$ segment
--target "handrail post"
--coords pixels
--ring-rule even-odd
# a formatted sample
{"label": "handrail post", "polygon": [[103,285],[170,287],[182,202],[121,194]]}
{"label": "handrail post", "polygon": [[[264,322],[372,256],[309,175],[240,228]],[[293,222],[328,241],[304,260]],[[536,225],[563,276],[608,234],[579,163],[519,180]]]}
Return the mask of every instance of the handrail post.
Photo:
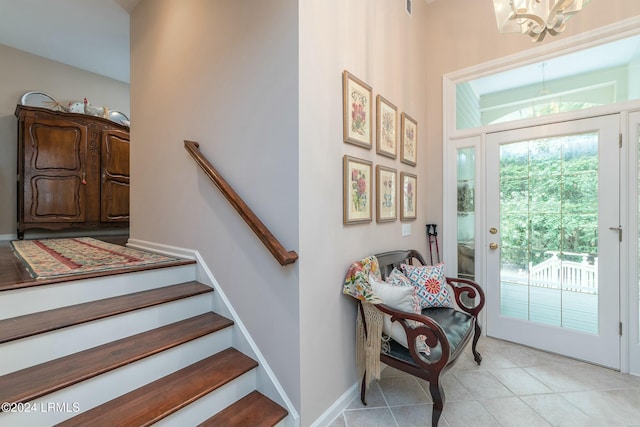
{"label": "handrail post", "polygon": [[294,251],[287,251],[282,245],[242,199],[199,150],[199,145],[197,142],[185,140],[184,143],[185,148],[211,180],[259,238],[276,259],[282,266],[294,263],[298,258],[298,254]]}

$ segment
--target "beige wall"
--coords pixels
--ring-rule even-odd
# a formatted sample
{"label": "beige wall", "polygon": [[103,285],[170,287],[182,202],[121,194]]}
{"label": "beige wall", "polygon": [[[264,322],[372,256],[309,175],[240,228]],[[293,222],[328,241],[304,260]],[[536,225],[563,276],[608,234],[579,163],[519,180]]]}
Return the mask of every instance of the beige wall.
{"label": "beige wall", "polygon": [[85,96],[93,103],[129,114],[129,85],[120,82],[18,50],[4,45],[0,45],[0,116],[0,199],[3,207],[0,211],[0,236],[7,238],[16,234],[16,190],[17,120],[14,114],[16,107],[24,93],[35,90],[44,92],[61,102],[67,103],[71,100],[82,100]]}
{"label": "beige wall", "polygon": [[[394,249],[414,248],[426,253],[425,225],[433,219],[429,212],[438,212],[431,205],[432,185],[427,179],[429,168],[439,167],[440,159],[428,158],[426,146],[430,144],[428,131],[426,72],[435,60],[424,48],[427,6],[424,1],[413,1],[413,16],[409,17],[404,9],[406,3],[401,0],[324,0],[300,3],[300,253],[302,412],[303,425],[307,425],[319,416],[357,380],[355,366],[355,300],[341,293],[341,287],[349,264],[365,256]],[[412,226],[411,236],[401,237],[401,221],[377,224],[374,219],[371,223],[346,226],[342,224],[342,157],[348,155],[372,161],[374,167],[379,164],[418,175],[418,193],[417,220],[406,223]],[[380,94],[396,105],[399,113],[405,112],[418,121],[418,166],[412,167],[375,153],[375,149],[368,150],[343,142],[342,127],[342,73],[345,69],[373,87],[373,97]]]}
{"label": "beige wall", "polygon": [[[132,150],[132,238],[199,249],[301,414],[303,425],[309,425],[356,381],[354,359],[355,304],[340,290],[348,264],[366,255],[390,249],[412,247],[425,251],[424,223],[428,222],[426,172],[429,162],[422,157],[415,169],[342,141],[342,70],[347,69],[374,87],[374,96],[380,93],[419,121],[419,132],[426,118],[423,71],[429,62],[421,50],[426,6],[416,1],[413,19],[406,15],[402,1],[375,0],[303,2],[288,0],[272,0],[258,3],[194,0],[179,2],[153,0],[141,3],[132,16],[132,111],[136,117],[131,136],[140,142]],[[342,222],[342,158],[345,153],[419,175],[418,218],[409,237],[401,237],[401,222],[344,226]],[[181,145],[184,138],[201,142],[201,149],[287,247],[298,251],[301,259],[294,267],[280,268],[194,164]]]}
{"label": "beige wall", "polygon": [[[442,74],[532,47],[531,41],[520,35],[497,35],[490,3],[473,0],[448,0],[429,4],[415,0],[413,17],[406,16],[402,0],[354,0],[230,2],[199,0],[144,0],[132,15],[132,111],[136,119],[131,136],[139,142],[132,148],[132,238],[199,249],[300,412],[303,426],[309,425],[355,383],[355,302],[340,292],[348,264],[368,254],[410,246],[426,253],[425,222],[442,223]],[[381,94],[419,121],[419,166],[413,168],[342,141],[342,72],[345,68],[372,86],[374,95]],[[418,175],[418,215],[409,237],[401,237],[401,223],[342,225],[342,157],[347,154]],[[200,141],[202,150],[288,248],[297,250],[301,258],[294,267],[281,268],[194,164],[181,145],[184,138]],[[584,13],[572,20],[564,37],[615,21],[640,8],[626,0],[592,2]]]}
{"label": "beige wall", "polygon": [[426,128],[427,137],[430,142],[426,155],[433,159],[437,159],[427,175],[432,189],[434,202],[429,208],[431,214],[440,224],[443,213],[440,207],[442,203],[442,146],[443,130],[442,75],[513,54],[541,45],[545,45],[640,14],[640,2],[632,0],[618,0],[592,1],[578,14],[568,21],[566,32],[554,37],[549,35],[540,43],[533,44],[528,37],[518,33],[506,34],[498,34],[491,2],[474,0],[442,0],[431,4],[428,8],[427,19],[427,36],[424,50],[433,60],[425,71],[428,96],[426,100],[428,113]]}
{"label": "beige wall", "polygon": [[131,108],[135,121],[132,125],[131,170],[131,238],[198,249],[295,405],[300,406],[300,324],[298,264],[282,268],[183,148],[184,139],[199,141],[201,150],[288,250],[299,250],[298,189],[298,97],[297,0],[230,1],[216,0],[145,0],[138,5],[131,16]]}

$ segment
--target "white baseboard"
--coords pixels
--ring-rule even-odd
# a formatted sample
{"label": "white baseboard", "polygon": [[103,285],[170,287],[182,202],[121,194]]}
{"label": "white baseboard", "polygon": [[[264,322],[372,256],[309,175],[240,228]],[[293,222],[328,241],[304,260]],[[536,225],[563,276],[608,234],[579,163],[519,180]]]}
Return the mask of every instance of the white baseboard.
{"label": "white baseboard", "polygon": [[356,382],[325,411],[321,416],[312,423],[310,427],[325,427],[332,423],[348,406],[359,393],[359,382]]}
{"label": "white baseboard", "polygon": [[256,358],[259,364],[258,369],[262,369],[270,381],[270,384],[263,384],[266,388],[260,391],[273,400],[286,407],[289,415],[285,420],[287,427],[300,427],[300,417],[297,411],[258,347],[223,291],[201,256],[199,252],[195,251],[195,257],[198,261],[198,265],[211,282],[210,285],[215,289],[214,296],[219,297],[229,312],[229,315],[237,326],[249,349],[245,348],[241,345],[237,346],[240,351],[247,352],[248,349],[253,353],[252,356]]}
{"label": "white baseboard", "polygon": [[167,245],[136,239],[129,239],[126,246],[137,249],[147,250],[166,255],[176,257],[195,260],[196,258],[195,251],[190,249]]}
{"label": "white baseboard", "polygon": [[17,234],[0,234],[0,241],[7,241],[16,240],[17,238]]}

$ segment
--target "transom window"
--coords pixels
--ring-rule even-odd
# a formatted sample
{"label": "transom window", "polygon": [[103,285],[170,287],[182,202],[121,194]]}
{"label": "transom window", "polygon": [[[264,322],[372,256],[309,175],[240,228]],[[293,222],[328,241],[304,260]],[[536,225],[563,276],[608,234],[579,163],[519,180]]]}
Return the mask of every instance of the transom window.
{"label": "transom window", "polygon": [[456,129],[461,130],[474,128],[496,123],[500,123],[537,117],[613,104],[640,99],[640,83],[637,77],[640,73],[640,36],[634,36],[516,68],[456,84]]}

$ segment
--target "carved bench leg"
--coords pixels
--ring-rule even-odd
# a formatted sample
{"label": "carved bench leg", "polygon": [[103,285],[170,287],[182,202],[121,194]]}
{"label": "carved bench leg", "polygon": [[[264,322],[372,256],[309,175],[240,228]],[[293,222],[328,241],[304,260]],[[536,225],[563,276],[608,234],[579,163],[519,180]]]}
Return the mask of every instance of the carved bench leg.
{"label": "carved bench leg", "polygon": [[474,337],[472,343],[472,350],[474,357],[475,362],[479,365],[480,365],[482,360],[482,356],[480,354],[476,349],[476,346],[479,339],[481,335],[481,329],[480,325],[476,322],[475,327]]}
{"label": "carved bench leg", "polygon": [[440,378],[439,372],[431,382],[430,380],[430,392],[433,402],[434,402],[432,414],[432,427],[437,427],[440,418],[443,410],[445,399],[444,391],[440,382]]}

